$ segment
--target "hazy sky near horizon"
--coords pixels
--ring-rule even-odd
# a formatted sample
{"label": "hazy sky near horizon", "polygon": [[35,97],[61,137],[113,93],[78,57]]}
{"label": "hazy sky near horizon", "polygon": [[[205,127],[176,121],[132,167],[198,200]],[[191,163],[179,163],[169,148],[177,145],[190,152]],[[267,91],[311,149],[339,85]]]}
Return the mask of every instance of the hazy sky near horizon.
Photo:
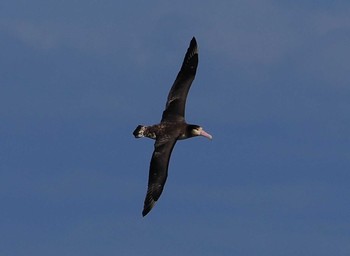
{"label": "hazy sky near horizon", "polygon": [[[267,1],[153,1],[145,3],[137,1],[16,1],[3,0],[0,4],[0,176],[0,254],[8,256],[27,255],[86,255],[228,255],[290,256],[299,255],[350,255],[350,250],[350,20],[350,1]],[[147,183],[149,162],[153,149],[153,141],[145,139],[135,140],[131,133],[138,124],[153,124],[159,122],[169,90],[176,76],[192,36],[196,36],[199,47],[199,67],[187,101],[186,120],[198,124],[213,135],[213,141],[197,138],[176,143],[170,164],[168,180],[161,198],[149,215],[143,219],[141,215]]]}

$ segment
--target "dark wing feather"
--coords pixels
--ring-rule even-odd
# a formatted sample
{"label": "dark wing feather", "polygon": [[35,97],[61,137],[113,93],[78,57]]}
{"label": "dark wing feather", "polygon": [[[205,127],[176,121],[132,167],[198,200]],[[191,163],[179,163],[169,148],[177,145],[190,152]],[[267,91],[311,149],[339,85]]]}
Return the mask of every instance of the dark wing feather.
{"label": "dark wing feather", "polygon": [[144,208],[142,214],[144,216],[148,214],[153,207],[155,203],[159,198],[163,190],[167,177],[168,168],[170,156],[174,146],[177,140],[175,139],[165,140],[160,140],[155,142],[155,148],[152,157],[150,165],[149,173],[148,188],[146,196],[144,203]]}
{"label": "dark wing feather", "polygon": [[185,114],[185,107],[187,95],[193,80],[194,80],[198,64],[198,50],[196,40],[194,36],[190,43],[190,45],[187,51],[181,68],[171,89],[169,93],[165,109],[162,117],[162,121],[166,119],[178,118],[179,116],[184,118]]}

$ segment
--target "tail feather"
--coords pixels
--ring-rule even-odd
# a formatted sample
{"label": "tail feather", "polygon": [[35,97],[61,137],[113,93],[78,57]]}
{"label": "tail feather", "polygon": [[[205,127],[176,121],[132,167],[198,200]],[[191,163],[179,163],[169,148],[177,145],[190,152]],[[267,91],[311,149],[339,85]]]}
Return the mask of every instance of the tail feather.
{"label": "tail feather", "polygon": [[134,130],[133,134],[135,137],[136,138],[140,138],[145,137],[144,133],[145,129],[145,126],[141,125],[138,125],[136,129]]}

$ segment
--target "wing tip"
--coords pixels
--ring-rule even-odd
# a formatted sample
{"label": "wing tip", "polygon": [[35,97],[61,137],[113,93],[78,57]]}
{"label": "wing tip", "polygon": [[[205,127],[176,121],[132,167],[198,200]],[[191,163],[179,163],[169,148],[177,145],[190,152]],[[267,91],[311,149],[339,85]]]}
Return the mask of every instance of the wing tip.
{"label": "wing tip", "polygon": [[154,206],[155,202],[153,199],[149,199],[147,203],[145,202],[143,211],[142,212],[142,216],[144,217],[151,211]]}
{"label": "wing tip", "polygon": [[142,213],[142,217],[145,217],[150,211],[151,210],[145,211],[147,210],[143,210]]}
{"label": "wing tip", "polygon": [[191,40],[191,43],[196,44],[196,42],[197,44],[196,39],[194,35]]}
{"label": "wing tip", "polygon": [[192,49],[194,50],[191,50],[192,54],[191,54],[192,56],[196,54],[198,54],[198,47],[197,42],[195,37],[193,36],[190,43],[189,50]]}
{"label": "wing tip", "polygon": [[198,63],[198,46],[195,37],[192,38],[192,39],[185,55],[182,67],[183,68],[189,67],[190,69],[195,71],[197,67]]}

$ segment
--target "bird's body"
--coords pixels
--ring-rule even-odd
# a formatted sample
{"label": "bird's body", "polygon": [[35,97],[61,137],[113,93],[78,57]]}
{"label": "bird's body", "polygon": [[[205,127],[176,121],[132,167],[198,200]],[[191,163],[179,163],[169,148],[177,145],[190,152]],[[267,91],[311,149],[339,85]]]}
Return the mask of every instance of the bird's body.
{"label": "bird's body", "polygon": [[149,126],[139,125],[132,134],[137,138],[147,137],[155,140],[154,149],[150,165],[149,173],[148,188],[144,204],[143,217],[153,208],[154,204],[159,198],[163,190],[167,177],[169,160],[175,143],[179,140],[190,138],[196,136],[203,136],[210,139],[213,137],[204,131],[200,126],[187,124],[185,120],[185,107],[187,95],[195,76],[198,63],[198,52],[196,40],[193,38],[187,51],[180,71],[169,93],[165,109],[160,124]]}

